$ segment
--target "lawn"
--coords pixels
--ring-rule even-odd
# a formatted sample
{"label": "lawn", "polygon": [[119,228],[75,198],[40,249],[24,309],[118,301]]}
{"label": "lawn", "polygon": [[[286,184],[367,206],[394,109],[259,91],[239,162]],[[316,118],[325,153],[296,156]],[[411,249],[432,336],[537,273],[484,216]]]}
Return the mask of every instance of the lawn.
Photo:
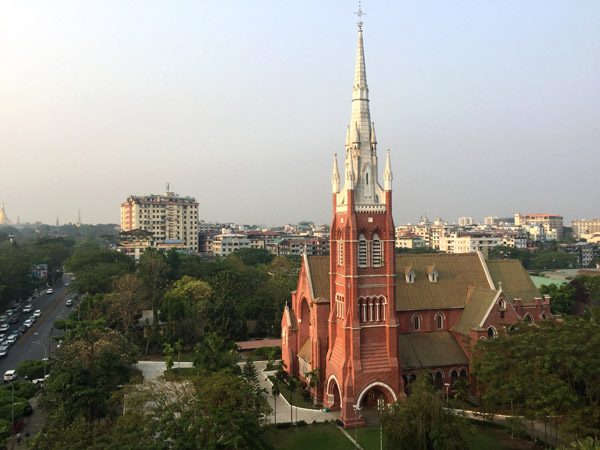
{"label": "lawn", "polygon": [[[338,426],[333,423],[315,424],[295,429],[281,429],[269,428],[264,435],[264,440],[272,445],[275,450],[307,450],[318,449],[337,450],[354,449],[354,445],[340,430]],[[532,443],[525,441],[511,441],[509,436],[503,430],[484,426],[476,426],[476,431],[471,440],[470,450],[502,450],[518,448],[533,448]],[[357,428],[358,443],[365,450],[378,450],[380,446],[380,434],[378,426]],[[354,438],[354,428],[346,430],[350,436]],[[385,435],[384,437],[384,449],[385,447]]]}
{"label": "lawn", "polygon": [[333,450],[350,450],[354,449],[354,445],[345,437],[334,423],[327,423],[325,424],[316,424],[305,427],[300,427],[296,429],[279,429],[271,428],[266,431],[263,436],[264,440],[272,445],[274,449],[297,450],[318,450],[322,449]]}
{"label": "lawn", "polygon": [[279,385],[281,393],[287,401],[288,403],[301,408],[315,409],[312,400],[308,399],[303,398],[300,390],[295,391],[293,395],[293,400],[294,401],[290,402],[291,394],[289,390],[287,389],[285,384],[280,382]]}

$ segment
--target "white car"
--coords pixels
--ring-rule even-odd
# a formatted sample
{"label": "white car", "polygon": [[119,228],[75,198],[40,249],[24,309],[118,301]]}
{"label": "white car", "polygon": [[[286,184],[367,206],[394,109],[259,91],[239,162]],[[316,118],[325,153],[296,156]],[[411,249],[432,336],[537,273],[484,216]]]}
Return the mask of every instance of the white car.
{"label": "white car", "polygon": [[41,317],[42,313],[41,310],[37,309],[39,310],[35,310],[35,313],[34,311],[33,316],[35,316],[37,318]]}
{"label": "white car", "polygon": [[4,375],[4,381],[14,381],[16,378],[16,371],[14,370],[7,370]]}
{"label": "white car", "polygon": [[9,330],[10,326],[7,324],[4,324],[0,325],[0,332],[3,333],[7,332]]}
{"label": "white car", "polygon": [[24,321],[23,325],[27,327],[27,328],[31,328],[31,327],[33,324],[35,322],[30,319],[28,319]]}
{"label": "white car", "polygon": [[17,337],[13,335],[10,335],[6,340],[7,343],[11,345],[15,344],[17,340]]}
{"label": "white car", "polygon": [[72,306],[73,303],[72,299],[67,299],[66,304],[66,306]]}
{"label": "white car", "polygon": [[29,304],[24,307],[22,312],[24,313],[28,313],[32,311],[33,309],[32,305]]}
{"label": "white car", "polygon": [[48,295],[54,294],[52,293],[54,292],[52,288],[49,288],[46,292],[47,296]]}

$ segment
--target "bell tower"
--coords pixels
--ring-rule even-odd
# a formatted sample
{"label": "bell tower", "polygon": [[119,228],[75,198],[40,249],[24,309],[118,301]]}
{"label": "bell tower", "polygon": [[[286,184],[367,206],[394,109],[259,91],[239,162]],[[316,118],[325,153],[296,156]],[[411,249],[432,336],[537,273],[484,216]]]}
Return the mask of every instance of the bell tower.
{"label": "bell tower", "polygon": [[[365,423],[354,409],[360,407],[368,389],[375,384],[381,387],[387,401],[392,402],[400,391],[397,346],[397,326],[395,310],[395,230],[392,215],[392,175],[389,148],[387,152],[383,188],[378,179],[377,141],[374,126],[371,122],[363,40],[362,22],[358,22],[358,39],[352,101],[351,121],[346,133],[344,170],[344,185],[341,189],[336,154],[334,160],[332,179],[333,211],[330,238],[330,297],[329,336],[325,393],[325,405],[342,410],[340,418],[346,427]],[[338,405],[336,391],[340,400]]]}

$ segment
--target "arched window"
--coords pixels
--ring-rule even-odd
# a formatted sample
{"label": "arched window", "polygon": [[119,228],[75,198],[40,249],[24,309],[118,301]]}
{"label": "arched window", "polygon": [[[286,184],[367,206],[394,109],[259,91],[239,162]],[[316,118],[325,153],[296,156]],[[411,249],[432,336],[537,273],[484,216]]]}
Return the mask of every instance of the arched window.
{"label": "arched window", "polygon": [[443,327],[443,317],[441,313],[438,313],[436,316],[436,320],[437,328],[440,329]]}
{"label": "arched window", "polygon": [[367,242],[363,234],[362,236],[362,233],[359,237],[358,246],[358,267],[364,268],[367,267],[368,256],[367,253],[368,253]]}
{"label": "arched window", "polygon": [[505,299],[500,299],[498,303],[500,309],[506,309],[506,304],[504,300]]}
{"label": "arched window", "polygon": [[459,375],[457,371],[456,370],[452,370],[451,373],[451,385],[454,390],[454,383],[459,379]]}
{"label": "arched window", "polygon": [[497,337],[497,331],[494,327],[490,326],[487,331],[488,331],[488,339],[492,339]]}
{"label": "arched window", "polygon": [[460,379],[467,379],[467,373],[465,369],[464,369],[460,371]]}
{"label": "arched window", "polygon": [[408,395],[408,391],[409,379],[407,376],[408,375],[402,375],[402,378],[404,386],[404,392],[407,396]]}
{"label": "arched window", "polygon": [[541,315],[542,319],[546,320],[547,318],[547,314],[544,312],[543,311]]}
{"label": "arched window", "polygon": [[383,260],[383,249],[382,244],[377,234],[374,234],[373,238],[372,249],[372,257],[373,267],[381,267]]}
{"label": "arched window", "polygon": [[524,317],[525,321],[529,323],[533,323],[533,318],[528,312]]}
{"label": "arched window", "polygon": [[420,326],[420,319],[418,315],[415,315],[413,319],[414,330],[419,330]]}
{"label": "arched window", "polygon": [[435,375],[435,385],[436,389],[442,389],[443,381],[443,374],[441,371],[437,371]]}

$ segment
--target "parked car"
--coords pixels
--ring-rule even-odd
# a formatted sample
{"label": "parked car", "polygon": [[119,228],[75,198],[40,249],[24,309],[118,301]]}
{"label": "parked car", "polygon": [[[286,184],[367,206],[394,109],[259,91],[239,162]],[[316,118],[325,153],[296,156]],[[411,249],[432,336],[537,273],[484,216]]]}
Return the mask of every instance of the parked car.
{"label": "parked car", "polygon": [[10,326],[8,324],[4,323],[5,324],[0,325],[0,332],[3,333],[7,332],[9,330]]}
{"label": "parked car", "polygon": [[73,303],[72,299],[67,299],[66,304],[66,306],[72,306]]}
{"label": "parked car", "polygon": [[9,309],[4,313],[9,317],[13,315],[15,311],[12,309]]}
{"label": "parked car", "polygon": [[10,345],[12,345],[16,343],[17,339],[17,337],[13,335],[10,335],[6,340],[6,342]]}
{"label": "parked car", "polygon": [[33,316],[35,316],[37,318],[41,317],[42,313],[41,310],[37,309],[39,310],[35,310],[35,313],[34,311]]}
{"label": "parked car", "polygon": [[7,370],[4,375],[4,381],[14,381],[16,378],[16,370]]}
{"label": "parked car", "polygon": [[33,306],[29,304],[27,305],[23,308],[23,313],[29,313],[33,310]]}
{"label": "parked car", "polygon": [[23,326],[26,326],[27,328],[31,328],[31,327],[34,323],[34,321],[30,319],[27,319],[23,324]]}
{"label": "parked car", "polygon": [[68,281],[64,283],[64,285],[65,287],[69,287],[70,285],[70,281],[69,283]]}
{"label": "parked car", "polygon": [[4,314],[5,315],[0,315],[0,322],[6,322],[8,320],[8,316]]}
{"label": "parked car", "polygon": [[31,319],[31,322],[35,323],[37,321],[37,317],[36,316],[32,314],[29,318],[30,321]]}
{"label": "parked car", "polygon": [[4,357],[8,355],[8,347],[2,346],[0,346],[0,357]]}
{"label": "parked car", "polygon": [[53,294],[54,292],[52,288],[48,288],[50,289],[47,289],[46,294],[49,295]]}

